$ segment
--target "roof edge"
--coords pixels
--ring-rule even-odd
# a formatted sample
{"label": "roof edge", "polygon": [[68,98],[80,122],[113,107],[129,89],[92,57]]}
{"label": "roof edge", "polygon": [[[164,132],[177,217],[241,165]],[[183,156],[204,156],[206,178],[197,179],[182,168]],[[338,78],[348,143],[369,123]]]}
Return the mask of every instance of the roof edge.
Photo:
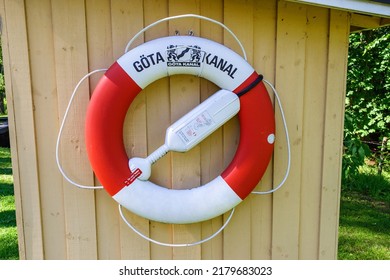
{"label": "roof edge", "polygon": [[304,4],[320,6],[329,8],[334,9],[344,10],[355,13],[359,13],[387,18],[390,18],[390,5],[385,3],[363,0],[336,0],[332,1],[326,0],[286,0],[290,2],[295,2]]}

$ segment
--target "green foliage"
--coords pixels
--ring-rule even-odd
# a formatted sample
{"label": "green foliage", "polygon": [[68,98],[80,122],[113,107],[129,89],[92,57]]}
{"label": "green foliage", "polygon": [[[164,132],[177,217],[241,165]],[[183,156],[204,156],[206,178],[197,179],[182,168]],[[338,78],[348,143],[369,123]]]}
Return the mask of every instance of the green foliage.
{"label": "green foliage", "polygon": [[3,94],[4,96],[5,91],[5,87],[4,76],[1,72],[0,74],[0,95]]}
{"label": "green foliage", "polygon": [[344,149],[343,160],[342,177],[344,182],[347,179],[351,178],[359,173],[359,167],[363,165],[366,157],[372,154],[367,144],[363,143],[358,135],[355,131],[355,124],[350,112],[346,111],[345,115],[344,132]]}
{"label": "green foliage", "polygon": [[[357,174],[358,167],[364,164],[364,159],[368,156],[373,156],[376,161],[379,156],[380,146],[383,138],[390,135],[390,26],[356,33],[350,35],[349,55],[347,79],[346,109],[345,118],[344,138],[343,177],[344,180],[353,174]],[[388,147],[385,147],[384,153],[388,152]]]}
{"label": "green foliage", "polygon": [[356,124],[355,131],[359,136],[364,137],[374,133],[378,133],[382,135],[389,132],[390,116],[390,111],[389,107],[390,101],[390,68],[389,64],[390,56],[390,27],[386,27],[367,31],[351,34],[350,39],[347,84],[347,96],[346,105]]}
{"label": "green foliage", "polygon": [[2,115],[7,114],[7,110],[6,106],[7,102],[6,101],[5,86],[5,82],[3,70],[3,63],[2,54],[1,39],[0,41],[0,115]]}

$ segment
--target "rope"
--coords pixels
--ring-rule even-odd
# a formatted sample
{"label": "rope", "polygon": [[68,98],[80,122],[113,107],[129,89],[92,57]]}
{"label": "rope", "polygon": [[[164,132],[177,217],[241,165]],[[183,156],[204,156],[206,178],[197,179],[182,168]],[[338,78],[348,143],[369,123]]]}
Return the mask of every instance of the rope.
{"label": "rope", "polygon": [[170,247],[187,247],[199,245],[212,239],[216,236],[227,226],[231,219],[234,213],[235,209],[235,208],[232,209],[230,214],[224,224],[214,233],[208,237],[199,241],[191,243],[182,243],[176,244],[160,242],[145,235],[136,229],[125,217],[122,211],[122,207],[119,203],[119,212],[121,217],[128,227],[130,228],[137,234],[141,237],[148,241],[158,245]]}
{"label": "rope", "polygon": [[102,186],[92,186],[79,184],[77,183],[68,176],[67,175],[63,168],[59,158],[59,148],[63,131],[64,126],[66,122],[69,112],[71,106],[73,102],[75,96],[78,91],[79,88],[84,81],[85,80],[90,77],[90,76],[99,72],[104,72],[108,69],[97,69],[87,74],[83,77],[81,79],[78,83],[74,89],[67,107],[62,121],[61,124],[58,135],[56,145],[56,162],[59,169],[59,170],[64,178],[70,183],[77,187],[81,188],[82,189],[101,189],[104,187]]}

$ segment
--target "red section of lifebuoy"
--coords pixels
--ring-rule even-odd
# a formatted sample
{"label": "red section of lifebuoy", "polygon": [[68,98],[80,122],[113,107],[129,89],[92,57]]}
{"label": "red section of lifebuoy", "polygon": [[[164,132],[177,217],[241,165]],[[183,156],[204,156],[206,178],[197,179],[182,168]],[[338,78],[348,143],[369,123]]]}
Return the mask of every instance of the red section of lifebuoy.
{"label": "red section of lifebuoy", "polygon": [[123,126],[127,111],[130,105],[141,89],[123,70],[117,63],[114,63],[101,79],[94,92],[89,105],[86,118],[86,146],[90,162],[101,183],[110,195],[112,196],[125,186],[125,182],[131,175],[128,165],[128,160],[123,141]]}
{"label": "red section of lifebuoy", "polygon": [[[263,83],[259,84],[240,98],[240,104],[241,108],[239,113],[240,131],[240,141],[235,156],[230,164],[221,175],[231,188],[243,199],[247,197],[260,180],[265,172],[273,152],[273,143],[268,143],[268,136],[274,134],[275,129],[274,112],[268,93]],[[254,73],[238,88],[233,92],[238,92],[247,86],[256,79],[258,73]]]}

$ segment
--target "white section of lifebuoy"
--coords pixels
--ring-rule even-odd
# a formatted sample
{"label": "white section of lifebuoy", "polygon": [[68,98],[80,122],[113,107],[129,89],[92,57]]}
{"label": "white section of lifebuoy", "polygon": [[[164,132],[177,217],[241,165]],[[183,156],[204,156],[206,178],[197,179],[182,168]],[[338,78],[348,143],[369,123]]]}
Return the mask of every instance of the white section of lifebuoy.
{"label": "white section of lifebuoy", "polygon": [[[141,88],[145,88],[149,84],[154,81],[163,77],[178,74],[188,74],[207,78],[216,84],[220,87],[231,91],[235,89],[253,73],[253,68],[247,63],[243,63],[243,58],[236,53],[226,47],[222,48],[220,44],[206,39],[190,36],[178,36],[176,37],[167,37],[156,39],[152,41],[144,43],[141,47],[136,48],[119,58],[117,62],[125,71]],[[193,55],[194,51],[197,58],[187,62],[183,57]],[[173,50],[176,56],[183,55],[178,59],[171,59]],[[189,66],[178,66],[187,64]],[[191,60],[189,56],[188,60]]]}
{"label": "white section of lifebuoy", "polygon": [[201,187],[185,190],[180,190],[168,189],[157,185],[149,181],[135,180],[131,185],[124,188],[115,195],[113,197],[117,202],[136,214],[159,222],[184,224],[207,220],[224,213],[243,201],[219,175],[218,177]]}

